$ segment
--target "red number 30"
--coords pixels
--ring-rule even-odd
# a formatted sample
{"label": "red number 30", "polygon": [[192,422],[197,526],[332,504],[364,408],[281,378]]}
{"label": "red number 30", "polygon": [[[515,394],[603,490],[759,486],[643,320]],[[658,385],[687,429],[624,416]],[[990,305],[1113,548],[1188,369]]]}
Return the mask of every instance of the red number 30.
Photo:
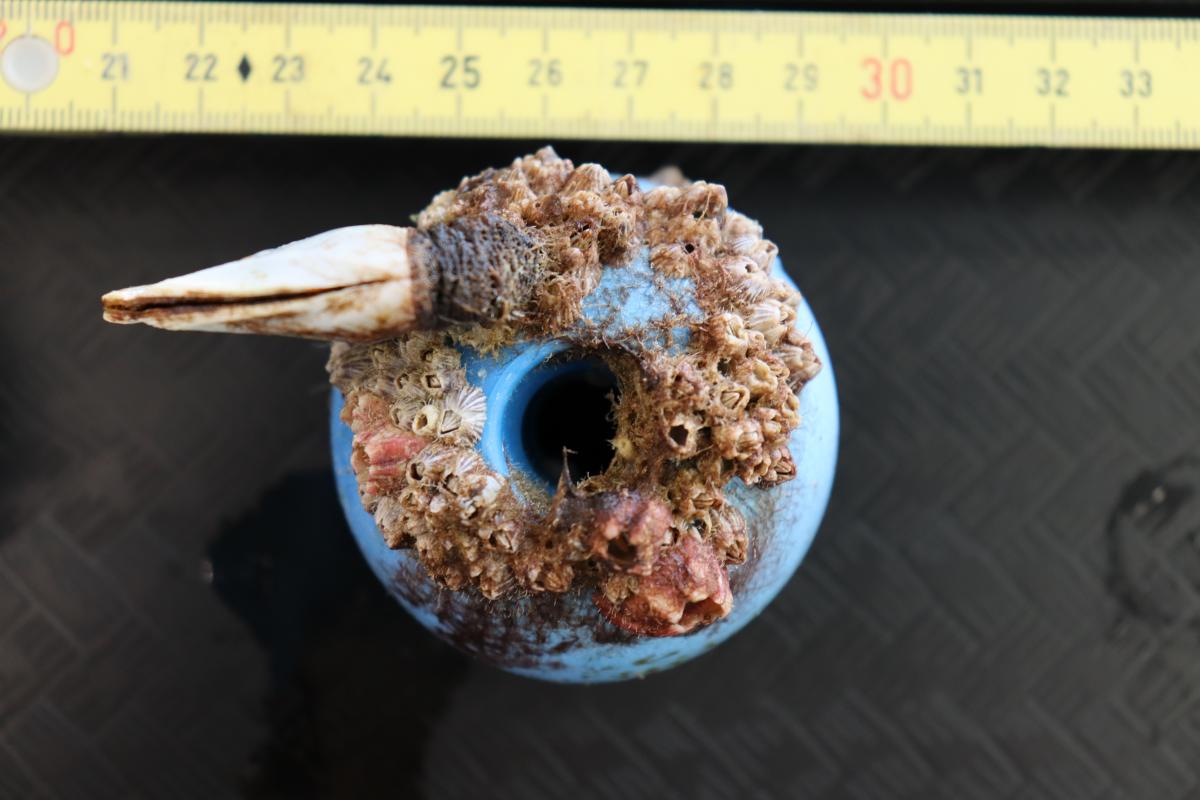
{"label": "red number 30", "polygon": [[[908,99],[912,92],[912,67],[908,59],[900,58],[890,61],[887,72],[887,93],[894,99],[902,101]],[[862,65],[867,71],[867,85],[861,89],[862,96],[869,100],[878,100],[884,94],[884,64],[880,59],[873,57],[862,60]]]}

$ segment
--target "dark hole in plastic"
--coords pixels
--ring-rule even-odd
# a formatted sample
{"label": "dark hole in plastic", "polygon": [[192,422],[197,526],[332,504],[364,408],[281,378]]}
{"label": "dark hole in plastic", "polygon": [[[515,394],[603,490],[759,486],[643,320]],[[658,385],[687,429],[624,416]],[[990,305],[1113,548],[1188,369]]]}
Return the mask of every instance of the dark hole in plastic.
{"label": "dark hole in plastic", "polygon": [[570,449],[569,464],[572,479],[577,481],[588,475],[604,473],[615,454],[610,441],[617,434],[609,395],[616,396],[619,388],[616,375],[599,359],[566,362],[561,373],[548,381],[532,396],[526,408],[521,427],[522,443],[530,465],[538,476],[556,486],[562,470],[563,447]]}

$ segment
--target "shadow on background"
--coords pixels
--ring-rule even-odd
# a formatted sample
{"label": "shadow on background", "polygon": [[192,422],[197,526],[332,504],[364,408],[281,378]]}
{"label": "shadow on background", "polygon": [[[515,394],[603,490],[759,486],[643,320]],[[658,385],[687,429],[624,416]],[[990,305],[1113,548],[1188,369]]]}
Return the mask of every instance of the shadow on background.
{"label": "shadow on background", "polygon": [[266,491],[255,508],[223,529],[209,549],[214,590],[245,622],[268,655],[271,681],[265,704],[270,736],[252,756],[252,772],[245,786],[246,796],[259,798],[412,796],[420,786],[422,759],[431,722],[470,667],[466,658],[438,642],[397,606],[368,569],[345,526],[331,474],[316,471],[290,475]]}

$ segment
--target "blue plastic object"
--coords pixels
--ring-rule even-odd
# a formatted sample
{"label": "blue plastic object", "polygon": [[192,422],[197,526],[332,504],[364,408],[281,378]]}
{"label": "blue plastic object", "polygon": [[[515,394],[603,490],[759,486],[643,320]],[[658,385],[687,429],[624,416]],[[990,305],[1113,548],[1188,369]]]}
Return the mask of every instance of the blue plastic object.
{"label": "blue plastic object", "polygon": [[[602,619],[586,591],[489,602],[475,591],[451,592],[434,585],[409,551],[388,549],[371,516],[362,509],[350,463],[352,433],[340,420],[341,396],[334,390],[331,414],[332,451],[339,495],[355,539],[376,576],[420,623],[438,636],[492,664],[529,677],[562,682],[593,683],[620,680],[666,669],[706,652],[745,626],[778,594],[800,564],[821,522],[832,486],[838,441],[839,415],[833,372],[826,344],[807,304],[800,306],[796,325],[809,337],[824,367],[800,392],[802,423],[789,439],[797,471],[795,479],[768,490],[747,487],[735,479],[726,489],[726,497],[746,516],[753,557],[729,570],[734,606],[727,618],[685,636],[665,638],[637,637],[617,629]],[[536,475],[521,434],[525,411],[538,388],[565,371],[587,369],[587,363],[551,358],[571,346],[561,339],[520,344],[491,358],[469,349],[462,352],[468,380],[484,389],[488,403],[487,421],[477,448],[492,468],[507,476],[515,469]],[[616,328],[638,325],[668,313],[671,296],[698,315],[689,278],[652,281],[645,252],[628,267],[605,269],[601,285],[585,303],[584,316]],[[776,258],[772,275],[790,282]],[[622,312],[612,318],[614,304]],[[686,341],[685,328],[677,339]]]}

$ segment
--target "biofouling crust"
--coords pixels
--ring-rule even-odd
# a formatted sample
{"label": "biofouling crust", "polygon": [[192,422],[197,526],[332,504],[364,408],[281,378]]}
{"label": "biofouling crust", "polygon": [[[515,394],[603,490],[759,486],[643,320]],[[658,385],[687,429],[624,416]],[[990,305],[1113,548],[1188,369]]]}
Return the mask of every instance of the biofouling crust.
{"label": "biofouling crust", "polygon": [[[598,610],[611,622],[638,635],[680,635],[722,618],[733,608],[727,566],[743,562],[751,548],[744,518],[725,498],[723,487],[734,478],[765,488],[795,477],[787,436],[800,422],[797,394],[820,368],[812,347],[794,325],[799,295],[767,272],[776,250],[755,222],[728,209],[723,187],[699,182],[641,192],[630,175],[614,180],[598,165],[575,166],[546,148],[503,169],[486,171],[441,194],[417,219],[418,231],[441,243],[450,231],[497,231],[505,221],[513,230],[487,237],[500,247],[459,246],[456,308],[440,307],[444,328],[368,345],[336,345],[329,363],[331,379],[347,398],[343,416],[355,434],[355,463],[363,502],[391,547],[411,547],[433,579],[453,590],[478,590],[489,598],[591,587]],[[560,338],[607,364],[619,379],[613,461],[604,472],[574,483],[566,472],[547,504],[529,503],[476,454],[473,446],[486,414],[486,398],[476,395],[460,366],[456,344],[487,349],[547,336]],[[639,346],[645,332],[629,331],[626,338],[598,337],[581,316],[582,301],[596,286],[604,269],[616,269],[643,247],[657,273],[694,280],[703,315],[699,320],[681,314],[662,325],[689,329],[689,343],[682,350]],[[384,436],[383,457],[409,452],[406,470],[379,476],[369,451]],[[509,252],[498,264],[478,253]]]}

